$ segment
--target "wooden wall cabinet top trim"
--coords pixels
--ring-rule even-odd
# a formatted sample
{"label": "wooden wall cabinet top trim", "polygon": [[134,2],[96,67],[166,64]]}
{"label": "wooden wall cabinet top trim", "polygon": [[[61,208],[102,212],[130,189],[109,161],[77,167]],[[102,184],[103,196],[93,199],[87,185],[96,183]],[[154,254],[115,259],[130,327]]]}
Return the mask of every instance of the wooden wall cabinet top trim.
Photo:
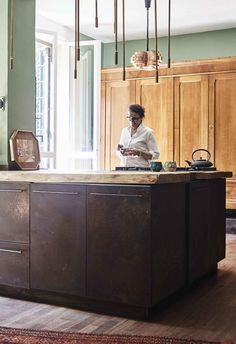
{"label": "wooden wall cabinet top trim", "polygon": [[[181,75],[186,74],[192,74],[201,73],[199,74],[209,73],[224,72],[236,70],[236,57],[227,57],[225,58],[210,59],[200,60],[186,61],[176,62],[172,62],[171,68],[167,68],[167,64],[162,64],[159,69],[159,73],[160,77],[164,77]],[[155,71],[138,70],[133,67],[126,67],[126,79],[155,78]],[[109,68],[107,69],[103,69],[101,75],[101,81],[105,82],[122,80],[122,68]]]}

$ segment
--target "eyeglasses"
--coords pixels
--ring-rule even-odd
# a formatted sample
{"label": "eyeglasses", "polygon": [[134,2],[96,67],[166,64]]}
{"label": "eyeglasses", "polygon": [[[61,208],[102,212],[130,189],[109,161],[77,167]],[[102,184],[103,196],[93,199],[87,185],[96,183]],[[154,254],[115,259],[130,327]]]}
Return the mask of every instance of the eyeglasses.
{"label": "eyeglasses", "polygon": [[127,118],[129,121],[136,122],[141,119],[141,117],[137,117],[127,116]]}

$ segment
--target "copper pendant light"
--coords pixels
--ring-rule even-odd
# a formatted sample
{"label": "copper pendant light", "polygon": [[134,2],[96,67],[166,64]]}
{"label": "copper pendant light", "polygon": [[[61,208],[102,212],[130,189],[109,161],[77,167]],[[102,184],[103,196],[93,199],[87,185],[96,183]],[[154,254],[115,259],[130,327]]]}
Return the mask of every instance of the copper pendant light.
{"label": "copper pendant light", "polygon": [[131,62],[135,68],[139,69],[152,70],[156,69],[156,82],[158,82],[158,68],[162,61],[162,57],[160,53],[157,48],[157,1],[155,0],[155,46],[156,50],[149,50],[149,10],[151,6],[151,0],[145,0],[145,7],[147,11],[147,32],[146,43],[147,41],[146,51],[142,51],[136,52],[135,53],[131,58]]}

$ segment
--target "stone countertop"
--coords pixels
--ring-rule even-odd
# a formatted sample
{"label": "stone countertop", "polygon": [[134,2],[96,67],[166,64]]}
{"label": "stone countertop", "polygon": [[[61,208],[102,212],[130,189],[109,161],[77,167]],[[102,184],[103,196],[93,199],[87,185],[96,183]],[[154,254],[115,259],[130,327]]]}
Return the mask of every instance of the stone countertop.
{"label": "stone countertop", "polygon": [[227,178],[232,177],[232,172],[225,171],[189,172],[168,172],[130,171],[81,171],[75,170],[71,171],[51,170],[39,170],[35,171],[0,171],[0,182],[21,182],[44,183],[92,183],[99,184],[97,183],[126,184],[144,184],[144,185],[169,183],[188,182],[197,179],[206,179]]}

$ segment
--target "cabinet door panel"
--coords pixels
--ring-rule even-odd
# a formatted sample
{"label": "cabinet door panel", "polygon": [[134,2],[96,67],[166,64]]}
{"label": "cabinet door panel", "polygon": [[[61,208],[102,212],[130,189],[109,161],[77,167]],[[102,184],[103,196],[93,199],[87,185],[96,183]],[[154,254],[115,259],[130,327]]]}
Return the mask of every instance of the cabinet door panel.
{"label": "cabinet door panel", "polygon": [[179,164],[181,166],[186,166],[185,160],[191,160],[192,152],[198,148],[208,149],[208,76],[198,75],[194,76],[186,76],[175,78],[175,159]]}
{"label": "cabinet door panel", "polygon": [[189,259],[189,266],[188,277],[190,283],[203,276],[212,269],[215,268],[217,263],[225,257],[225,180],[221,179],[216,180],[204,180],[191,182],[189,188],[189,231],[188,235]]}
{"label": "cabinet door panel", "polygon": [[148,204],[149,192],[148,188],[113,186],[88,186],[87,237],[87,295],[92,298],[129,304],[146,305],[150,297],[147,290],[150,290],[149,278],[150,274],[150,238],[149,209]]}
{"label": "cabinet door panel", "polygon": [[38,185],[32,185],[31,205],[31,287],[37,289],[84,295],[85,285],[85,186],[63,185],[48,185],[44,184]]}
{"label": "cabinet door panel", "polygon": [[3,182],[5,183],[0,183],[0,240],[2,241],[29,242],[29,188],[28,184],[16,183],[7,183]]}
{"label": "cabinet door panel", "polygon": [[173,139],[174,135],[173,118],[173,78],[160,78],[160,82],[156,83],[154,79],[140,80],[136,82],[136,102],[141,104],[145,109],[145,115],[144,124],[154,130],[154,132],[158,145],[160,152],[160,160],[163,161],[169,160],[173,160]]}
{"label": "cabinet door panel", "polygon": [[106,142],[105,146],[106,166],[107,169],[113,169],[120,164],[119,158],[116,155],[117,146],[119,142],[122,128],[128,126],[127,118],[127,111],[130,104],[135,102],[135,81],[119,81],[107,83],[106,90]]}
{"label": "cabinet door panel", "polygon": [[210,78],[210,146],[213,153],[213,157],[215,165],[219,170],[227,170],[233,172],[233,179],[228,181],[228,195],[227,208],[235,208],[236,204],[235,191],[234,191],[236,179],[236,163],[235,165],[236,157],[236,118],[235,114],[236,104],[236,73],[222,73],[213,75]]}
{"label": "cabinet door panel", "polygon": [[4,242],[0,241],[0,285],[5,285],[24,288],[29,288],[29,245],[27,244],[8,242]]}

